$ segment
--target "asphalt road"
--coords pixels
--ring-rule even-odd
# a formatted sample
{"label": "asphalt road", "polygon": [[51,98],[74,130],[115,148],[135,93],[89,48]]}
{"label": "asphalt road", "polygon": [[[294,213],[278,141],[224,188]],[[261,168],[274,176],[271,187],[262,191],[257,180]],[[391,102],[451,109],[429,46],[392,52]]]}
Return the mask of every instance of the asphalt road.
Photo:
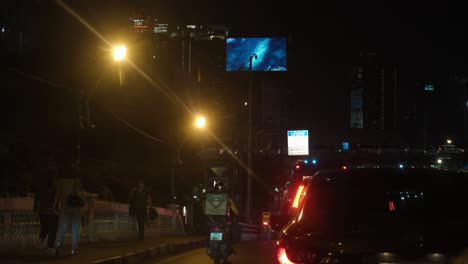
{"label": "asphalt road", "polygon": [[[235,244],[234,247],[238,254],[230,256],[229,261],[234,264],[252,263],[259,264],[271,264],[273,259],[273,241],[257,241],[253,242],[246,242]],[[181,254],[164,258],[157,259],[144,264],[206,264],[213,263],[211,259],[208,257],[206,248],[202,248],[193,251],[185,252]]]}

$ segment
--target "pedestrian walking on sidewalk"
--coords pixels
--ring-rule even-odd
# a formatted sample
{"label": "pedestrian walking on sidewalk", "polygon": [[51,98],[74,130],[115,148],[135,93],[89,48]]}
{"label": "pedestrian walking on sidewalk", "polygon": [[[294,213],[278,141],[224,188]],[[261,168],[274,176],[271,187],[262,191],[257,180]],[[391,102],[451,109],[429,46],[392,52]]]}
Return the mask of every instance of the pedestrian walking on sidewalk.
{"label": "pedestrian walking on sidewalk", "polygon": [[71,227],[72,248],[71,254],[76,256],[80,239],[81,217],[81,208],[84,207],[85,200],[80,192],[80,182],[78,178],[78,174],[76,168],[72,165],[68,166],[70,170],[69,174],[58,180],[57,184],[58,188],[57,197],[57,206],[60,211],[60,215],[56,246],[57,254],[60,254],[63,249],[65,235],[70,225]]}
{"label": "pedestrian walking on sidewalk", "polygon": [[138,229],[138,239],[142,240],[144,238],[145,224],[148,220],[148,208],[152,206],[152,202],[151,198],[145,190],[145,186],[143,181],[139,180],[136,187],[131,190],[129,198],[129,211],[130,215],[135,216],[137,221]]}
{"label": "pedestrian walking on sidewalk", "polygon": [[57,230],[57,227],[59,218],[58,213],[55,207],[55,202],[57,191],[57,186],[56,182],[57,170],[56,162],[54,157],[50,155],[47,159],[47,169],[42,169],[37,181],[36,190],[33,210],[39,215],[40,225],[40,231],[38,245],[41,248],[44,244],[47,236],[47,253],[54,255],[54,248]]}

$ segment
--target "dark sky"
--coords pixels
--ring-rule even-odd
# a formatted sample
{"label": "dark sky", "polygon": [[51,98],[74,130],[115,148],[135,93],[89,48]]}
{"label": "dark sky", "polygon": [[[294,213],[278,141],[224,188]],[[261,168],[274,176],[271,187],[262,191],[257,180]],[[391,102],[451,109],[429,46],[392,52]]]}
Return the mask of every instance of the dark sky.
{"label": "dark sky", "polygon": [[[383,55],[390,63],[399,68],[401,75],[407,77],[401,88],[408,91],[408,98],[401,98],[411,106],[419,101],[412,91],[417,89],[416,82],[433,82],[440,85],[436,88],[447,92],[435,98],[433,103],[436,120],[429,126],[444,136],[460,135],[460,109],[455,106],[453,93],[446,84],[452,74],[468,75],[468,43],[465,7],[445,1],[335,1],[270,1],[240,0],[234,1],[212,0],[65,0],[72,8],[107,39],[114,41],[125,38],[129,19],[133,11],[166,18],[171,23],[208,23],[229,25],[236,36],[287,36],[289,41],[287,82],[291,97],[289,118],[296,128],[307,128],[311,130],[312,142],[337,143],[348,124],[349,78],[350,69],[355,66],[360,51],[372,51]],[[2,50],[0,64],[3,68],[0,75],[7,85],[0,102],[0,116],[3,121],[0,133],[36,145],[45,145],[53,141],[74,154],[74,99],[65,91],[58,92],[56,88],[7,71],[5,67],[15,67],[25,72],[40,76],[74,89],[94,86],[99,78],[109,67],[109,56],[106,45],[51,0],[2,0],[0,7],[0,25],[9,24],[13,32],[24,31],[24,43],[27,54],[18,58],[11,58]],[[141,82],[129,89],[120,88],[108,79],[108,86],[97,93],[93,107],[96,129],[84,135],[82,156],[119,161],[132,161],[131,170],[136,167],[133,163],[146,162],[154,167],[168,169],[172,161],[168,151],[182,138],[181,124],[187,122],[167,99]],[[108,113],[109,109],[116,111],[125,119],[151,135],[167,140],[167,144],[155,143],[116,120]],[[173,121],[169,126],[167,120]]]}
{"label": "dark sky", "polygon": [[[348,99],[346,79],[350,69],[356,64],[356,57],[360,51],[373,51],[384,55],[409,76],[412,81],[440,81],[455,73],[467,74],[468,45],[465,18],[462,7],[449,2],[397,1],[347,1],[339,4],[331,1],[243,1],[202,0],[198,1],[126,0],[71,0],[66,2],[108,39],[113,40],[123,37],[122,31],[127,25],[128,18],[134,10],[182,23],[217,23],[230,25],[234,34],[253,36],[281,35],[288,36],[290,41],[288,73],[289,85],[297,101],[296,113],[305,125],[327,127],[330,131],[340,129],[339,124],[346,125],[347,110],[345,104]],[[50,0],[10,0],[1,8],[26,10],[20,20],[36,37],[40,52],[34,57],[38,60],[25,63],[31,68],[40,68],[46,76],[59,82],[80,85],[92,85],[85,80],[95,80],[100,72],[92,69],[104,68],[105,45]],[[334,109],[327,115],[318,115],[326,106]],[[45,64],[42,55],[52,58]],[[9,12],[1,11],[3,17]],[[328,120],[341,120],[338,122],[328,122]],[[408,83],[408,89],[415,89]],[[329,133],[324,129],[323,134]]]}

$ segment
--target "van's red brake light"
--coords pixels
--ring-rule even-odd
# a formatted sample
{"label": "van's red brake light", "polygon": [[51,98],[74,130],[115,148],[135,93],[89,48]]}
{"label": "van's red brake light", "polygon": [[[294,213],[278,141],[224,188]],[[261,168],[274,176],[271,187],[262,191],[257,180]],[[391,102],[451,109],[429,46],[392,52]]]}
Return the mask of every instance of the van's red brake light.
{"label": "van's red brake light", "polygon": [[279,246],[277,248],[277,260],[279,263],[280,264],[303,264],[301,263],[292,262],[291,259],[290,261],[286,253],[286,248]]}

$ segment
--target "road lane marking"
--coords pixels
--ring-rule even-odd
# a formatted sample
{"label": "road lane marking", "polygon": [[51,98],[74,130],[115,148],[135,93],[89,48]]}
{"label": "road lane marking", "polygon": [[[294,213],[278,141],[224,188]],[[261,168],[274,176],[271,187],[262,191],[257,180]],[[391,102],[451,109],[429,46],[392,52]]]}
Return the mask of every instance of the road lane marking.
{"label": "road lane marking", "polygon": [[169,258],[156,263],[160,264],[167,263],[171,262],[178,259],[192,254],[197,253],[201,251],[206,251],[206,248],[202,248],[197,250],[196,250],[183,254],[172,257]]}

